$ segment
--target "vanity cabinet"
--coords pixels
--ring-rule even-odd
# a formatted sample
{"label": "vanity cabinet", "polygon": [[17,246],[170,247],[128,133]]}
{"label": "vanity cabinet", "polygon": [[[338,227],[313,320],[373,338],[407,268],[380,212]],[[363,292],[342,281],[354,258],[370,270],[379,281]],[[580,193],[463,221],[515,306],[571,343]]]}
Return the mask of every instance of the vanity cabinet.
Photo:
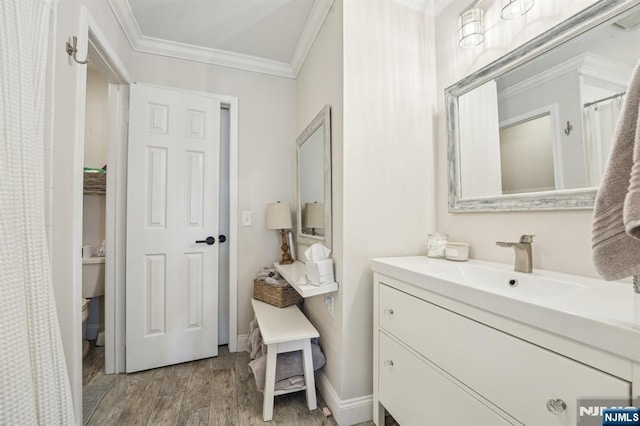
{"label": "vanity cabinet", "polygon": [[385,333],[379,333],[379,353],[382,364],[379,369],[379,399],[401,424],[412,425],[430,424],[437,425],[453,424],[462,425],[466,424],[507,425],[512,424],[488,407],[462,387],[454,382],[423,358]]}
{"label": "vanity cabinet", "polygon": [[513,333],[518,327],[504,327],[509,333],[497,327],[500,321],[488,325],[471,310],[455,309],[455,304],[442,303],[446,298],[386,275],[374,273],[374,421],[379,425],[384,424],[384,408],[401,424],[476,425],[524,424],[531,425],[575,425],[577,421],[579,398],[611,396],[627,398],[627,405],[631,403],[631,382],[592,366],[531,342],[526,332],[523,337]]}

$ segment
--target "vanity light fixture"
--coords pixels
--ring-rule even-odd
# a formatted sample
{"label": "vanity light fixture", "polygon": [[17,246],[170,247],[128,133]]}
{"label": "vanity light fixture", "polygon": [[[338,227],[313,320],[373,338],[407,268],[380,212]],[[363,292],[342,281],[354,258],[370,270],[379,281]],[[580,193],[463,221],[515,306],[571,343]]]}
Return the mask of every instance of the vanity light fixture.
{"label": "vanity light fixture", "polygon": [[515,19],[527,13],[535,4],[535,0],[501,0],[501,18],[505,20]]}
{"label": "vanity light fixture", "polygon": [[484,11],[481,9],[476,7],[480,0],[476,0],[460,13],[458,19],[458,43],[461,48],[471,48],[481,44],[484,40]]}
{"label": "vanity light fixture", "polygon": [[282,258],[279,264],[289,264],[293,263],[288,242],[287,233],[292,227],[291,214],[290,208],[288,203],[282,203],[278,202],[268,204],[266,210],[266,228],[280,230],[282,245],[281,244]]}

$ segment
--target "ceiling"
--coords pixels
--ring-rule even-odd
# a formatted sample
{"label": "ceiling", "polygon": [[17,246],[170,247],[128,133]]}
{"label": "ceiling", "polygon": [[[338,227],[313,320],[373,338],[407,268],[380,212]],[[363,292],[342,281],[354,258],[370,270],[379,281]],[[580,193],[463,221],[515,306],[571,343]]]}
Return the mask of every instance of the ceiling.
{"label": "ceiling", "polygon": [[188,0],[128,0],[141,31],[145,36],[164,40],[170,40],[191,45],[223,50],[281,62],[290,62],[315,0]]}
{"label": "ceiling", "polygon": [[[137,51],[162,55],[243,69],[291,78],[295,78],[334,1],[330,0],[108,0],[133,49]],[[390,0],[427,13],[435,14],[452,0]]]}

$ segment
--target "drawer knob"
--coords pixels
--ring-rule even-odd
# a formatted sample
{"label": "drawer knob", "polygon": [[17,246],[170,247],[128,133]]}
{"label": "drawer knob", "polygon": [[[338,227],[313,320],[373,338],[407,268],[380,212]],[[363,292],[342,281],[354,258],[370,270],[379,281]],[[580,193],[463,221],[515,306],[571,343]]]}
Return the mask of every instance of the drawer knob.
{"label": "drawer knob", "polygon": [[385,360],[384,362],[384,366],[387,367],[392,367],[394,364],[395,363],[391,360]]}
{"label": "drawer knob", "polygon": [[561,399],[550,399],[546,402],[546,406],[549,412],[556,415],[560,415],[561,414],[566,410],[567,406],[565,402]]}
{"label": "drawer knob", "polygon": [[387,315],[393,315],[394,313],[393,309],[385,309],[384,312]]}

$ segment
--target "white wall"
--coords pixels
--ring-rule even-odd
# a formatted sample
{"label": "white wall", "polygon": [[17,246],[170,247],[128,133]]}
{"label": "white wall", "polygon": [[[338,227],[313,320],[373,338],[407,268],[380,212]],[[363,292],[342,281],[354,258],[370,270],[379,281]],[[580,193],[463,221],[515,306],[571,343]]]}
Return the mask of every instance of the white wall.
{"label": "white wall", "polygon": [[[46,221],[50,237],[53,283],[67,366],[72,387],[76,419],[82,419],[81,387],[82,383],[82,357],[80,341],[81,331],[81,289],[73,286],[81,271],[81,252],[74,252],[74,247],[80,247],[82,235],[81,217],[74,216],[75,207],[82,203],[82,177],[83,157],[76,155],[76,141],[82,145],[83,125],[76,120],[76,99],[78,91],[85,83],[86,67],[71,62],[64,49],[64,42],[73,35],[79,36],[79,45],[85,45],[87,34],[79,34],[81,7],[86,7],[115,50],[125,67],[132,69],[132,51],[106,0],[93,1],[67,0],[58,3],[55,36],[51,44],[53,61],[48,64],[54,76],[48,81],[47,94],[54,103],[46,110],[47,120],[45,138],[45,190],[47,201]],[[85,59],[81,53],[78,59]],[[48,139],[47,135],[53,135],[52,139]]]}
{"label": "white wall", "polygon": [[[337,0],[314,44],[297,79],[297,130],[299,134],[326,103],[332,106],[333,254],[336,278],[341,287],[336,295],[334,317],[329,316],[323,297],[305,299],[305,310],[320,333],[320,341],[328,361],[323,372],[342,402],[372,394],[372,275],[369,262],[372,257],[422,253],[426,252],[426,236],[433,228],[433,124],[435,89],[434,27],[432,18],[394,2],[380,0],[361,2]],[[337,419],[341,425],[349,419]],[[363,413],[370,418],[369,409]]]}
{"label": "white wall", "polygon": [[469,3],[462,0],[455,0],[436,18],[438,95],[437,170],[437,223],[440,230],[449,234],[451,240],[470,242],[472,258],[509,263],[513,262],[513,250],[496,247],[495,240],[514,241],[522,234],[535,234],[533,249],[534,268],[542,268],[589,276],[597,276],[592,264],[590,239],[592,210],[545,212],[466,213],[452,214],[447,211],[447,191],[446,124],[444,106],[444,89],[465,76],[477,70],[595,2],[591,0],[573,0],[562,2],[551,0],[538,0],[532,10],[523,17],[510,21],[504,21],[499,18],[499,2],[482,3],[485,13],[485,42],[473,49],[460,49],[457,45],[456,33],[458,13]]}
{"label": "white wall", "polygon": [[88,69],[87,76],[87,94],[85,110],[85,136],[84,167],[101,168],[107,163],[107,136],[108,102],[108,82],[96,69]]}
{"label": "white wall", "polygon": [[253,227],[240,227],[238,235],[227,235],[238,240],[238,334],[247,334],[249,321],[254,317],[249,303],[253,293],[253,280],[262,267],[270,266],[279,256],[279,235],[274,231],[265,229],[265,208],[268,203],[278,201],[291,202],[291,187],[294,177],[291,164],[295,161],[291,142],[295,140],[295,80],[184,60],[135,52],[134,60],[134,81],[186,89],[195,90],[239,97],[239,213],[246,210],[253,211]]}
{"label": "white wall", "polygon": [[433,122],[435,91],[434,19],[399,3],[386,0],[344,1],[344,80],[343,209],[343,271],[341,283],[343,293],[343,398],[347,399],[372,394],[372,277],[370,258],[425,253],[427,234],[434,229],[433,195]]}
{"label": "white wall", "polygon": [[[342,44],[343,24],[343,0],[336,0],[325,21],[296,79],[296,135],[300,134],[326,104],[331,105],[332,173],[332,255],[334,260],[336,281],[342,285],[336,294],[334,318],[329,315],[323,297],[313,297],[305,300],[304,307],[306,313],[319,332],[321,346],[325,354],[327,361],[323,371],[334,389],[342,396],[343,372],[343,364],[342,360],[343,348],[342,311],[344,290],[343,279],[342,197],[343,107],[343,48]],[[295,150],[295,139],[290,142],[291,150]],[[291,191],[295,194],[295,182],[290,185]],[[298,258],[304,247],[298,246]]]}
{"label": "white wall", "polygon": [[[87,90],[85,110],[84,167],[101,168],[107,163],[108,82],[98,71],[89,69],[87,73]],[[106,199],[104,195],[85,195],[83,197],[83,232],[82,245],[90,245],[94,248],[100,246],[105,237]]]}

